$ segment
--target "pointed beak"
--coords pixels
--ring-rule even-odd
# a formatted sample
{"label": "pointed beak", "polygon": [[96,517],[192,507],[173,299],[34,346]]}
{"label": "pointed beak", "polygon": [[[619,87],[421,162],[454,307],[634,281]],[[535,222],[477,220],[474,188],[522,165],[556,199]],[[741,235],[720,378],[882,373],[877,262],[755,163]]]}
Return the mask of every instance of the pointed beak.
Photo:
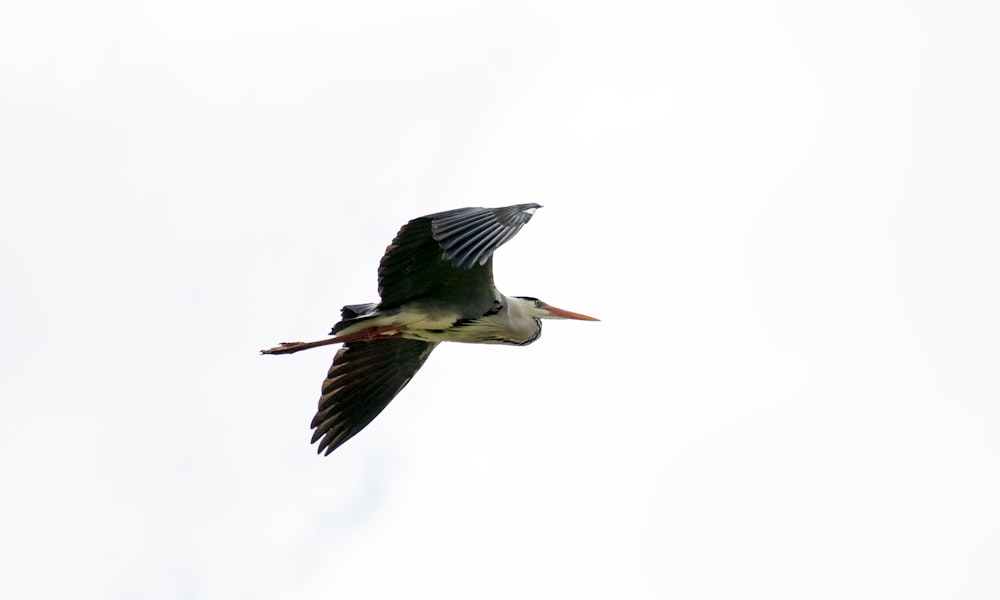
{"label": "pointed beak", "polygon": [[546,304],[544,307],[548,312],[550,317],[569,319],[591,321],[599,321],[599,319],[585,315],[554,307]]}

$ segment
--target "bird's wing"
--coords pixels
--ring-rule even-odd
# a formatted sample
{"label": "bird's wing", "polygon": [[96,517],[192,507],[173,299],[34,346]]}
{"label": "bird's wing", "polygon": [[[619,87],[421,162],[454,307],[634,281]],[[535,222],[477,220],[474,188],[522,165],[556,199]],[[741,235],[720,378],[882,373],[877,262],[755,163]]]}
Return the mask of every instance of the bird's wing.
{"label": "bird's wing", "polygon": [[464,305],[481,304],[487,309],[493,304],[492,253],[514,236],[540,206],[533,203],[499,208],[461,208],[414,219],[402,227],[382,258],[379,270],[380,309],[394,308],[410,300],[425,297],[460,302]]}
{"label": "bird's wing", "polygon": [[312,440],[313,444],[319,440],[318,453],[330,453],[369,424],[405,386],[419,369],[437,344],[401,338],[391,338],[345,344],[336,354],[323,386],[318,411],[310,425],[315,430]]}

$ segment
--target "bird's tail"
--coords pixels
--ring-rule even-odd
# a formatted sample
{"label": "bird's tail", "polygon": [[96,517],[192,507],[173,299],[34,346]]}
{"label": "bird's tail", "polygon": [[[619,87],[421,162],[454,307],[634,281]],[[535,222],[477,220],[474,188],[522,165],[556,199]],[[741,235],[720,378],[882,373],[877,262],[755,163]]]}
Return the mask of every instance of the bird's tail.
{"label": "bird's tail", "polygon": [[347,305],[342,308],[342,320],[333,326],[329,335],[336,335],[345,329],[360,322],[380,315],[376,303],[368,303],[364,304]]}
{"label": "bird's tail", "polygon": [[347,305],[342,308],[342,319],[352,319],[369,315],[375,312],[377,307],[377,303],[364,303],[366,304]]}

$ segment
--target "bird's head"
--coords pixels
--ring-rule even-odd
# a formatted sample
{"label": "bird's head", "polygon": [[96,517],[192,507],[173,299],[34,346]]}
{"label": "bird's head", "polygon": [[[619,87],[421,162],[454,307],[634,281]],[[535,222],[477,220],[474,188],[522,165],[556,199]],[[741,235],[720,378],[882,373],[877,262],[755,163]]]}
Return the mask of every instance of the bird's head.
{"label": "bird's head", "polygon": [[590,321],[599,321],[599,319],[585,315],[554,307],[536,298],[519,296],[511,299],[516,301],[521,312],[527,316],[537,319],[570,319]]}

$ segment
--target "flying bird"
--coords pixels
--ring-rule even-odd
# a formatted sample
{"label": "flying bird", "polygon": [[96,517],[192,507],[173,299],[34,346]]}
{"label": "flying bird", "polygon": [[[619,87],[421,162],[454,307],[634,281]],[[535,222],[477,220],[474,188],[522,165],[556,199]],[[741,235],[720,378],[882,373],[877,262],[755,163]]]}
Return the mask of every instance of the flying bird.
{"label": "flying bird", "polygon": [[534,297],[502,295],[493,282],[493,253],[516,234],[541,205],[531,203],[498,208],[462,208],[415,218],[402,227],[386,250],[378,269],[378,290],[381,302],[343,306],[342,320],[332,327],[331,338],[313,342],[287,342],[261,352],[265,354],[286,354],[325,345],[343,343],[334,358],[322,388],[318,411],[311,423],[314,432],[311,443],[319,441],[318,452],[328,454],[366,427],[409,382],[441,341],[518,345],[527,345],[540,338],[542,318],[595,321],[599,319],[551,306]]}

